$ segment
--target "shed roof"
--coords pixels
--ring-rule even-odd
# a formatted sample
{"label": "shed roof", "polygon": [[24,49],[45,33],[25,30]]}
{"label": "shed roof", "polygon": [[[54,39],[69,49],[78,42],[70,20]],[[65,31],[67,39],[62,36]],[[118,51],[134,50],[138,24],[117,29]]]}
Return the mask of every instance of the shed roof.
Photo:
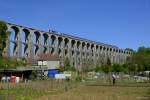
{"label": "shed roof", "polygon": [[48,54],[41,53],[43,54],[39,54],[37,57],[37,60],[39,61],[43,60],[41,61],[59,61],[60,59],[59,60],[59,55],[47,53]]}

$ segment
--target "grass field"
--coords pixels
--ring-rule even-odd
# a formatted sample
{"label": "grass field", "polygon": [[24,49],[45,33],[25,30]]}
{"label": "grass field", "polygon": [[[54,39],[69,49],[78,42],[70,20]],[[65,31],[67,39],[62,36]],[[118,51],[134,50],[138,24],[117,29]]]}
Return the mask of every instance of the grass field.
{"label": "grass field", "polygon": [[46,96],[42,98],[37,99],[39,100],[150,100],[150,87],[128,87],[112,86],[87,86],[83,85],[79,87],[64,93],[55,95]]}
{"label": "grass field", "polygon": [[109,80],[100,79],[92,80],[84,80],[86,81],[79,83],[73,82],[59,81],[53,80],[38,81],[26,83],[20,83],[15,85],[13,84],[9,84],[9,91],[8,88],[8,84],[0,84],[0,100],[150,100],[150,83],[136,83],[132,78],[130,79],[118,79],[116,84],[115,85],[115,86],[112,85]]}
{"label": "grass field", "polygon": [[118,80],[118,81],[115,86],[111,85],[107,80],[107,82],[103,80],[95,80],[87,81],[81,84],[76,88],[73,89],[66,92],[60,93],[57,94],[44,96],[36,100],[150,100],[150,83],[136,83],[131,79],[127,79],[129,80]]}

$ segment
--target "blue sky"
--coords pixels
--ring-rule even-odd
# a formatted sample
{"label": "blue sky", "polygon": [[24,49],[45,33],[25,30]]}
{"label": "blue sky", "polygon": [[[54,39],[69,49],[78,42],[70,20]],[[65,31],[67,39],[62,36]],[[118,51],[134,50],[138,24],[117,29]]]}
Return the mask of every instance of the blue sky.
{"label": "blue sky", "polygon": [[101,42],[115,45],[121,48],[129,48],[136,49],[140,46],[150,47],[150,0],[0,0],[0,20],[2,20],[14,23],[47,31],[50,29],[53,29],[57,31],[69,34],[78,36],[92,40]]}

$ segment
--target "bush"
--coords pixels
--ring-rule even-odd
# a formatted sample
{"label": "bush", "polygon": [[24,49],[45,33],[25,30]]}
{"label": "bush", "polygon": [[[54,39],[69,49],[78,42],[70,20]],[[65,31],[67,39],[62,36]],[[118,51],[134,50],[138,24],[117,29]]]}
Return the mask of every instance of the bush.
{"label": "bush", "polygon": [[114,64],[112,67],[112,71],[115,72],[123,72],[124,70],[123,66],[119,64]]}
{"label": "bush", "polygon": [[76,78],[75,77],[75,81],[80,82],[81,82],[82,78],[79,74],[78,74]]}
{"label": "bush", "polygon": [[31,75],[28,77],[32,80],[36,80],[37,78],[37,71],[32,71]]}

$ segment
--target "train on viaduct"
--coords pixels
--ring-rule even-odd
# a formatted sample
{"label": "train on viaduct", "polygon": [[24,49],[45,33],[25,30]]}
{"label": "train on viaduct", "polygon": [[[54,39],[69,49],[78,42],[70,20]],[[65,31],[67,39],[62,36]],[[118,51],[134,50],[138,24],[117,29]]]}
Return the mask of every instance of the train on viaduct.
{"label": "train on viaduct", "polygon": [[133,53],[129,50],[125,49],[120,49],[119,47],[99,42],[97,42],[82,38],[75,36],[70,35],[50,30],[48,32],[32,28],[19,25],[6,22],[7,28],[7,34],[9,34],[9,38],[6,42],[6,46],[3,52],[3,55],[11,57],[24,58],[26,59],[29,58],[35,59],[38,55],[43,53],[45,54],[49,53],[53,55],[58,55],[60,60],[60,63],[63,67],[66,58],[68,58],[71,66],[73,66],[78,69],[83,67],[87,65],[91,66],[95,66],[97,64],[103,64],[107,63],[107,60],[110,59],[111,63],[118,63],[122,64],[126,62],[127,58],[131,56],[132,54]]}

